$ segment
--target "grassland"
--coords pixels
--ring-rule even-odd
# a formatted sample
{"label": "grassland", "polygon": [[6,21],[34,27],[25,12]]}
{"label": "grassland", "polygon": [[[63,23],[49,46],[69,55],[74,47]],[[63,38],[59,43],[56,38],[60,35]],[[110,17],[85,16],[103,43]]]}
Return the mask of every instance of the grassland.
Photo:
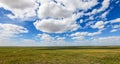
{"label": "grassland", "polygon": [[120,64],[120,47],[0,47],[0,64]]}

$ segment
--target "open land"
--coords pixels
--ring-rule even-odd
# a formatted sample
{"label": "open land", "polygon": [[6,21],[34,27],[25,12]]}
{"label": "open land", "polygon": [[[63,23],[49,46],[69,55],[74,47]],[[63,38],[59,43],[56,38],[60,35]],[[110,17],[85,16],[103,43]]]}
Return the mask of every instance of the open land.
{"label": "open land", "polygon": [[72,46],[70,47],[0,47],[0,64],[120,64],[120,47],[118,46],[96,46],[90,47],[92,46]]}

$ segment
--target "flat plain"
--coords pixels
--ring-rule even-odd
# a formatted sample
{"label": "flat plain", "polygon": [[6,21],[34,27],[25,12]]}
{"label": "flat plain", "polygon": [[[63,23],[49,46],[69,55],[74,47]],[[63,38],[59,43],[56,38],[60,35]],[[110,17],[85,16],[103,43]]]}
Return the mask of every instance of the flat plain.
{"label": "flat plain", "polygon": [[73,46],[71,47],[0,47],[0,64],[120,64],[120,47],[118,46],[91,46],[93,47],[89,46]]}

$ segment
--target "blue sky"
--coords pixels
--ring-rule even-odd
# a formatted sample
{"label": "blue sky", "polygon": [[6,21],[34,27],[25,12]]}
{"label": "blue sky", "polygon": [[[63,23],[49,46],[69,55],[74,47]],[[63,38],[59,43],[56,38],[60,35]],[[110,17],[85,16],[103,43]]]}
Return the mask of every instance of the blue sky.
{"label": "blue sky", "polygon": [[116,45],[120,45],[120,1],[118,0],[28,0],[30,1],[24,0],[0,0],[0,46],[97,46]]}

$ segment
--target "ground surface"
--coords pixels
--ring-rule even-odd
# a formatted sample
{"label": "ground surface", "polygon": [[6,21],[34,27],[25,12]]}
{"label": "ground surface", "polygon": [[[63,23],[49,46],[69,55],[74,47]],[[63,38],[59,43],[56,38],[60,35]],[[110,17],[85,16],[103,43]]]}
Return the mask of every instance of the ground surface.
{"label": "ground surface", "polygon": [[120,64],[120,47],[0,47],[0,64]]}

